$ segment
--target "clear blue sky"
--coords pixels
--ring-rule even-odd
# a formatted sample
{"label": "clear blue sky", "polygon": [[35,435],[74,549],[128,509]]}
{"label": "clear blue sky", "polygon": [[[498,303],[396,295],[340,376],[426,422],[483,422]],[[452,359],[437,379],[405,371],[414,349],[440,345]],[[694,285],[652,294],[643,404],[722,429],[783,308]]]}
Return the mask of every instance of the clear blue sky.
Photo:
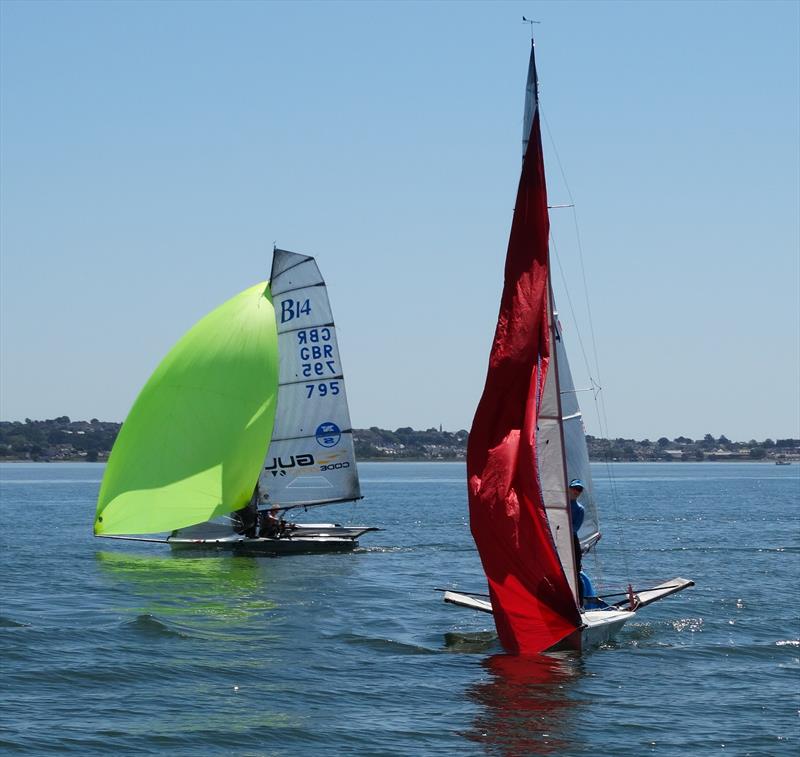
{"label": "clear blue sky", "polygon": [[[544,134],[551,204],[570,202],[556,154],[575,200],[610,435],[632,437],[725,435],[736,440],[800,436],[800,289],[798,208],[800,204],[800,4],[793,2],[264,3],[260,2],[4,2],[0,4],[2,38],[0,404],[0,417],[122,420],[147,377],[178,337],[211,308],[268,275],[272,244],[316,256],[330,287],[355,427],[468,428],[483,386],[502,282],[502,270],[519,170],[522,109],[529,40],[522,14],[542,20],[536,30],[543,108],[552,138]],[[579,385],[587,386],[576,327],[592,355],[572,210],[553,211],[554,240],[577,312],[573,325],[560,277],[556,291]],[[589,401],[586,429],[601,433]]]}

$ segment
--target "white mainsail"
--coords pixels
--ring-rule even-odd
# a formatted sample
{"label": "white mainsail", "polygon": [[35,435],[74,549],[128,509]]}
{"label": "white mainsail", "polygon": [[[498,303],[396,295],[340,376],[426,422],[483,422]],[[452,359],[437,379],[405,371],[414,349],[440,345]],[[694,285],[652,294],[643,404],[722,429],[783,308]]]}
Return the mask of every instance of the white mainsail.
{"label": "white mainsail", "polygon": [[565,443],[565,414],[563,404],[564,396],[561,384],[562,362],[566,365],[567,375],[569,370],[563,350],[559,355],[557,346],[561,343],[553,310],[551,292],[548,298],[548,315],[551,350],[550,364],[548,368],[542,393],[538,419],[536,443],[539,478],[543,501],[551,531],[560,560],[572,592],[578,598],[577,575],[569,508],[567,484],[570,479],[571,471]]}
{"label": "white mainsail", "polygon": [[259,479],[261,493],[267,502],[281,507],[327,503],[359,499],[361,495],[355,459],[353,437],[334,323],[325,285],[314,258],[287,251],[275,249],[270,284],[276,317],[280,366],[277,408],[272,440]]}

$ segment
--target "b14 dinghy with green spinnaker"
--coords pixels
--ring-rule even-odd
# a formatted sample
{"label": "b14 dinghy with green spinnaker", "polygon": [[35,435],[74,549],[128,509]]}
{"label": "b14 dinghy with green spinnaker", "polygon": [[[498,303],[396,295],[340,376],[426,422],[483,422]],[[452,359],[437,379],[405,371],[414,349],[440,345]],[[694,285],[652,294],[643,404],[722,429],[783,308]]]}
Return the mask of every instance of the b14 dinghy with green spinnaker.
{"label": "b14 dinghy with green spinnaker", "polygon": [[361,535],[376,528],[340,526],[332,523],[298,524],[285,521],[287,511],[361,499],[348,406],[334,324],[325,284],[313,257],[275,249],[270,281],[247,289],[211,312],[186,333],[159,365],[139,395],[123,425],[111,453],[100,490],[94,527],[95,536],[169,543],[176,550],[210,549],[265,554],[351,550]]}
{"label": "b14 dinghy with green spinnaker", "polygon": [[548,245],[549,225],[534,50],[532,45],[526,91],[522,168],[505,265],[505,282],[485,387],[474,419],[468,442],[467,471],[471,530],[488,580],[489,595],[445,591],[444,601],[493,614],[500,642],[508,653],[533,654],[560,649],[585,650],[611,638],[643,606],[693,585],[692,581],[678,577],[647,590],[622,592],[626,600],[610,604],[592,595],[590,583],[580,569],[582,555],[595,547],[600,538],[583,422],[554,303]]}

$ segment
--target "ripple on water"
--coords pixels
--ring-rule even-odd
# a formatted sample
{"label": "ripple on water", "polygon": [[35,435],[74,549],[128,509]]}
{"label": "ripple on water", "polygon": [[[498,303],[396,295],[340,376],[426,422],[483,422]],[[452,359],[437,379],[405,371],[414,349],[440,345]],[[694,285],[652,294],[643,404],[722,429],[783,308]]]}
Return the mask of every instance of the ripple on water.
{"label": "ripple on water", "polygon": [[380,653],[407,655],[429,655],[438,654],[439,650],[428,648],[424,646],[390,639],[365,636],[354,634],[338,634],[331,637],[342,641],[347,644],[365,647]]}
{"label": "ripple on water", "polygon": [[500,652],[498,637],[496,631],[479,631],[477,632],[449,632],[444,635],[444,645],[445,651],[457,653],[476,654],[483,654],[489,651]]}
{"label": "ripple on water", "polygon": [[154,638],[189,638],[190,634],[178,629],[172,628],[166,623],[150,614],[141,614],[133,619],[126,621],[121,624],[122,629],[129,630],[142,635]]}
{"label": "ripple on water", "polygon": [[30,626],[30,624],[16,621],[10,618],[4,616],[0,616],[0,629],[25,628]]}

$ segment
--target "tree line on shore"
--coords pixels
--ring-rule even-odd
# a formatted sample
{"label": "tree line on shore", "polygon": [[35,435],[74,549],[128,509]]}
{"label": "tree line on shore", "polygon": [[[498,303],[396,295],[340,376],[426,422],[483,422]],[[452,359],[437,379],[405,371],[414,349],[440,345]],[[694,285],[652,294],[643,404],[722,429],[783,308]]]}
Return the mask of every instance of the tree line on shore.
{"label": "tree line on shore", "polygon": [[[101,461],[106,460],[121,427],[120,423],[100,421],[94,418],[89,421],[72,421],[67,415],[48,420],[0,421],[0,460],[21,460],[42,461],[72,460]],[[608,439],[586,436],[591,460],[641,461],[720,461],[733,460],[800,459],[800,439],[770,439],[733,442],[724,435],[717,437],[707,433],[703,438],[696,440],[682,436],[672,439],[662,437],[656,440]],[[353,429],[358,460],[465,460],[468,435],[466,430],[451,432],[440,429],[415,430],[410,427],[399,428],[394,431],[372,427],[368,429]]]}

